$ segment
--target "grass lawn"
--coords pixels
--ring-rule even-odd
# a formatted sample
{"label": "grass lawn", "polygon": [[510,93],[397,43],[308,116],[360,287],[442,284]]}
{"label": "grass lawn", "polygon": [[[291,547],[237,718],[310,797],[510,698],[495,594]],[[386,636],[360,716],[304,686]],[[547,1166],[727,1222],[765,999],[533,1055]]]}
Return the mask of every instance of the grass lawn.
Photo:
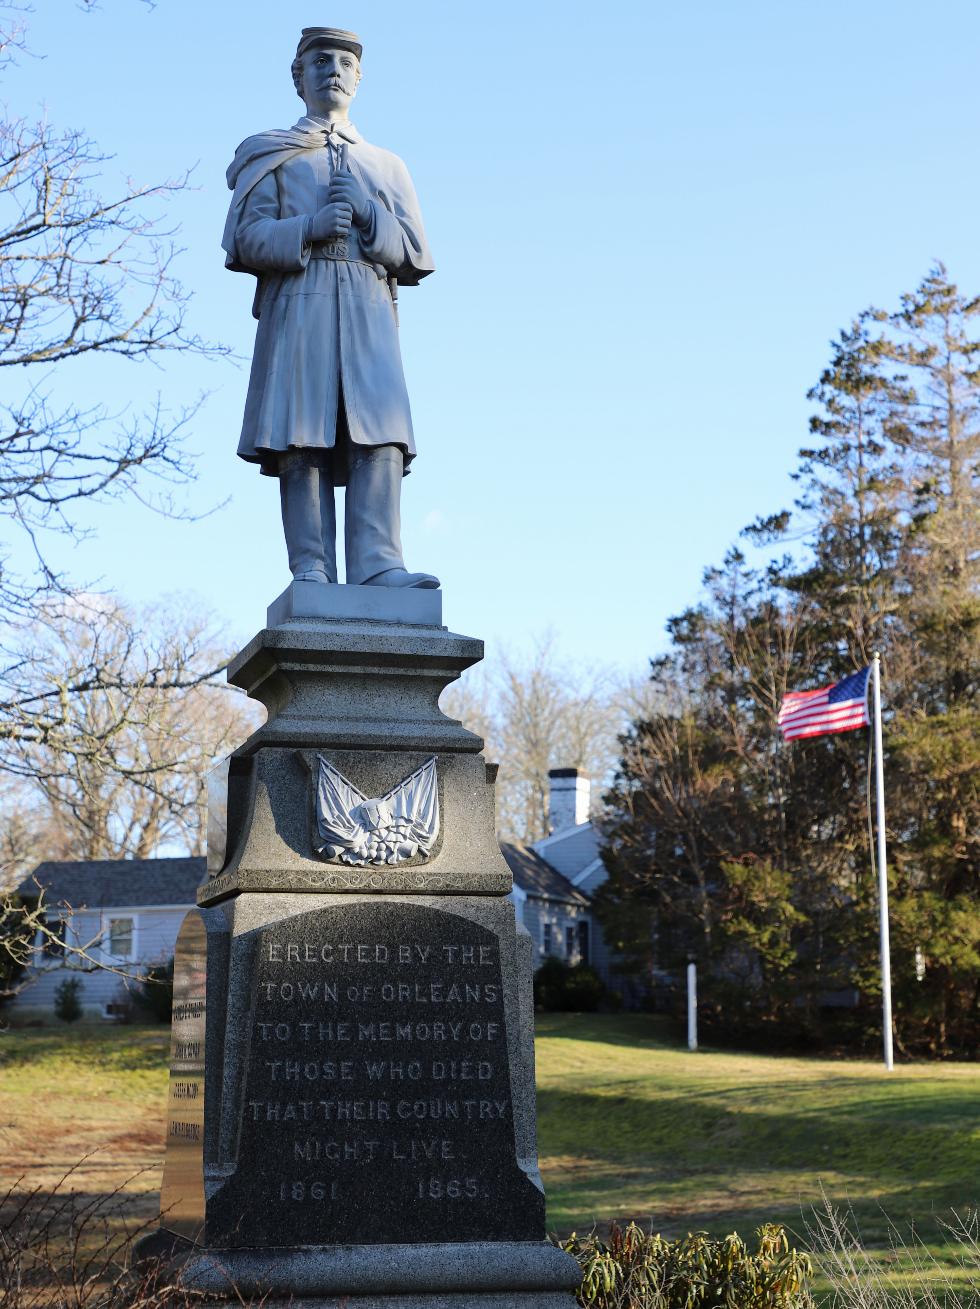
{"label": "grass lawn", "polygon": [[0,1195],[21,1177],[19,1189],[51,1189],[72,1168],[72,1189],[84,1196],[106,1195],[121,1185],[130,1200],[126,1210],[135,1218],[148,1218],[157,1213],[165,1137],[165,1114],[170,1032],[164,1027],[88,1025],[81,1023],[70,1028],[15,1030],[0,1035]]}
{"label": "grass lawn", "polygon": [[[938,1221],[980,1204],[980,1069],[964,1064],[904,1066],[888,1074],[875,1062],[763,1056],[703,1050],[693,1054],[665,1039],[659,1021],[645,1016],[539,1015],[537,1027],[539,1150],[548,1196],[549,1223],[561,1233],[628,1217],[673,1236],[702,1228],[719,1235],[735,1229],[746,1238],[761,1221],[783,1221],[805,1245],[804,1218],[824,1193],[835,1202],[851,1206],[866,1245],[888,1249],[890,1219],[908,1236],[909,1221],[939,1260],[953,1266],[955,1248]],[[896,1282],[910,1273],[906,1259],[894,1268]]]}
{"label": "grass lawn", "polygon": [[[890,1244],[886,1217],[901,1225],[910,1221],[940,1260],[952,1260],[953,1247],[937,1220],[980,1202],[980,1070],[970,1065],[914,1065],[887,1075],[873,1062],[785,1058],[704,1051],[692,1054],[665,1038],[658,1021],[644,1016],[541,1015],[538,1021],[539,1146],[551,1228],[561,1233],[631,1217],[673,1236],[702,1227],[718,1235],[736,1229],[746,1238],[761,1221],[780,1220],[801,1236],[803,1216],[822,1194],[853,1207],[866,1243],[884,1249]],[[168,1034],[162,1027],[79,1026],[11,1032],[0,1036],[0,1173],[6,1185],[23,1174],[25,1186],[50,1187],[75,1164],[72,1185],[86,1195],[104,1194],[123,1183],[134,1219],[154,1214],[162,1164]]]}

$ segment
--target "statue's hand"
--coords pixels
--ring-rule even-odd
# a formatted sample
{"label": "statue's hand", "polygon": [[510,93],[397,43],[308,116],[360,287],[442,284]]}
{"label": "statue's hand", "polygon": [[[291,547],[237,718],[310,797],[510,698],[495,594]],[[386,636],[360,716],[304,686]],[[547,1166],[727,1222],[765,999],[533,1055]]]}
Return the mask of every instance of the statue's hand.
{"label": "statue's hand", "polygon": [[348,235],[353,217],[352,208],[348,203],[330,201],[313,216],[310,232],[311,240],[320,241]]}
{"label": "statue's hand", "polygon": [[358,179],[349,172],[340,170],[335,172],[331,180],[328,195],[328,201],[336,203],[343,203],[350,206],[354,222],[359,226],[366,226],[371,220],[371,203],[366,191]]}

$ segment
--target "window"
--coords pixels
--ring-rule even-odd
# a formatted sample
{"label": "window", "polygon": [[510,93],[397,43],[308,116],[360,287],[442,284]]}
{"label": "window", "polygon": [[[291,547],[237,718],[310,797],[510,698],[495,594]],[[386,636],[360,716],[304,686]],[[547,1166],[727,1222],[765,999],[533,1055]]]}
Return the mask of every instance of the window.
{"label": "window", "polygon": [[584,964],[589,964],[590,958],[589,923],[586,919],[578,922],[578,948],[580,961]]}
{"label": "window", "polygon": [[50,919],[45,919],[44,922],[47,932],[42,932],[39,943],[43,953],[49,957],[63,957],[65,953],[65,948],[67,921],[62,918]]}
{"label": "window", "polygon": [[574,926],[567,926],[565,934],[565,951],[568,962],[572,963],[574,959],[576,942],[576,931]]}
{"label": "window", "polygon": [[549,922],[544,922],[542,930],[542,953],[547,956],[552,954],[552,924]]}
{"label": "window", "polygon": [[108,949],[111,956],[117,959],[131,959],[133,955],[134,937],[134,919],[128,918],[114,918],[109,920],[108,936]]}

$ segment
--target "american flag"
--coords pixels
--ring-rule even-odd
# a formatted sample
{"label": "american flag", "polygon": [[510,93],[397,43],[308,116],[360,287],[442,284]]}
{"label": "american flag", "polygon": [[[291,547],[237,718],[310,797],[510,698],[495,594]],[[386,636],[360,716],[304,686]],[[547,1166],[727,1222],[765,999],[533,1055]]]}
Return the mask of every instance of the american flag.
{"label": "american flag", "polygon": [[871,669],[870,665],[836,683],[817,690],[788,692],[776,718],[785,740],[791,740],[847,731],[869,725],[870,719],[867,702],[868,681]]}

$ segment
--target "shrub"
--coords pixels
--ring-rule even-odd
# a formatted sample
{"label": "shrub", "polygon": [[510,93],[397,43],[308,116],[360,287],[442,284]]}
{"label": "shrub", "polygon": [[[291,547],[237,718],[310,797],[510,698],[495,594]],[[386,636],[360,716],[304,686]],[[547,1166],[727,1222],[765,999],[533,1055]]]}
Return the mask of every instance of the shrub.
{"label": "shrub", "polygon": [[672,1242],[658,1234],[645,1235],[634,1222],[623,1228],[613,1224],[607,1245],[593,1233],[582,1238],[574,1234],[560,1246],[575,1257],[583,1268],[583,1281],[578,1293],[578,1303],[586,1309],[809,1309],[814,1303],[809,1287],[813,1271],[809,1255],[790,1249],[784,1228],[769,1224],[756,1229],[757,1250],[753,1253],[735,1233],[717,1241],[700,1232]]}
{"label": "shrub", "polygon": [[607,993],[602,980],[593,968],[585,964],[578,964],[569,969],[565,990],[566,1009],[575,1012],[596,1012],[605,1001]]}
{"label": "shrub", "polygon": [[605,986],[595,970],[585,964],[570,966],[558,958],[548,957],[534,975],[534,1005],[546,1011],[559,1012],[595,1012],[603,1002],[606,996]]}
{"label": "shrub", "polygon": [[167,964],[154,966],[149,969],[141,980],[135,995],[136,1002],[143,1011],[156,1022],[167,1023],[171,1021],[173,998],[174,974],[174,961],[172,957]]}
{"label": "shrub", "polygon": [[65,978],[57,986],[54,997],[54,1011],[57,1018],[66,1023],[73,1023],[82,1017],[82,1007],[78,997],[82,982],[77,978]]}

